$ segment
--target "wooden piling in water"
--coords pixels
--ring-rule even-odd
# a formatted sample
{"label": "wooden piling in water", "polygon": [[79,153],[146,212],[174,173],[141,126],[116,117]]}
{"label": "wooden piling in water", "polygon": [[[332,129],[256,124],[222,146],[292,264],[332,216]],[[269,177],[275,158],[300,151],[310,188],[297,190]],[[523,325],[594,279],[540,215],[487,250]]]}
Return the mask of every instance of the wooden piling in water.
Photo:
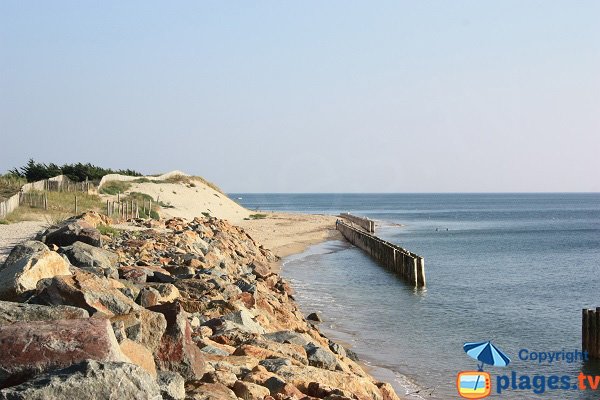
{"label": "wooden piling in water", "polygon": [[582,327],[581,331],[582,339],[582,351],[586,351],[590,359],[600,359],[600,307],[593,309],[582,309]]}
{"label": "wooden piling in water", "polygon": [[349,242],[363,250],[378,262],[385,267],[399,275],[404,280],[416,287],[424,287],[426,283],[423,257],[417,255],[396,245],[381,239],[371,234],[356,228],[340,220],[336,221],[336,228]]}

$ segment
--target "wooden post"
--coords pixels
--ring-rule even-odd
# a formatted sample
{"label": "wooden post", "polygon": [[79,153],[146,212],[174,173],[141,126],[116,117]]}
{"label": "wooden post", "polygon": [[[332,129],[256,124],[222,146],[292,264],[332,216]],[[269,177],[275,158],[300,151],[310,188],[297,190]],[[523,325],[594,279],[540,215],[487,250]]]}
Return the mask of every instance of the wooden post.
{"label": "wooden post", "polygon": [[588,329],[587,324],[588,326],[587,313],[587,309],[582,309],[582,322],[581,326],[582,326],[581,332],[582,338],[582,351],[588,351]]}
{"label": "wooden post", "polygon": [[118,192],[117,195],[117,202],[120,203],[120,192]]}
{"label": "wooden post", "polygon": [[75,195],[75,214],[79,213],[78,212],[78,201],[76,193]]}
{"label": "wooden post", "polygon": [[594,314],[595,318],[596,334],[596,339],[595,346],[594,346],[596,350],[595,358],[600,358],[600,307],[596,307]]}
{"label": "wooden post", "polygon": [[45,193],[44,196],[44,209],[47,210],[48,208],[48,202],[47,193]]}
{"label": "wooden post", "polygon": [[148,215],[149,219],[152,219],[151,211],[152,209],[152,201],[150,198],[149,202]]}
{"label": "wooden post", "polygon": [[588,321],[589,331],[588,336],[589,346],[588,344],[589,352],[591,357],[596,358],[598,354],[597,353],[596,342],[597,336],[596,317],[594,309],[588,309]]}

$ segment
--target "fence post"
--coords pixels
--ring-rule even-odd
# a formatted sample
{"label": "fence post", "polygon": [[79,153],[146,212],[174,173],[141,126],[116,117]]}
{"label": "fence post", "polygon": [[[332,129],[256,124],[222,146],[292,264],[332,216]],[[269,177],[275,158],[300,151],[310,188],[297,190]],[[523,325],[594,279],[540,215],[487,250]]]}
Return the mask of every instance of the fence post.
{"label": "fence post", "polygon": [[76,193],[74,196],[75,198],[75,214],[79,213],[78,212],[78,201]]}

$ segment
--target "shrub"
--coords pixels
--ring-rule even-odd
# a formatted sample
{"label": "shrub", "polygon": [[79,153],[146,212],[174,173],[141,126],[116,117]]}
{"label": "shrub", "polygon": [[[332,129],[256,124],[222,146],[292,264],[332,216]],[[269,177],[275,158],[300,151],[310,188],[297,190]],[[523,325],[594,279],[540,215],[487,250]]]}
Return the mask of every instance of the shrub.
{"label": "shrub", "polygon": [[131,188],[131,182],[117,181],[109,181],[100,188],[100,193],[104,194],[115,195],[119,193],[123,193]]}

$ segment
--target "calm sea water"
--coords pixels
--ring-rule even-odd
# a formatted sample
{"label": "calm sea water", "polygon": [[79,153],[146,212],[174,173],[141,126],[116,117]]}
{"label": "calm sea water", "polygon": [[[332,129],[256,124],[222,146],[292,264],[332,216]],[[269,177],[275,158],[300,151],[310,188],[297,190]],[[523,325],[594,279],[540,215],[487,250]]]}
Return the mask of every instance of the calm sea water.
{"label": "calm sea water", "polygon": [[361,251],[343,241],[332,241],[320,244],[286,260],[282,274],[294,284],[301,307],[305,312],[320,311],[325,321],[322,327],[329,335],[349,343],[362,358],[375,367],[379,376],[394,380],[397,388],[411,392],[417,390],[422,398],[444,399],[457,398],[455,379],[459,371],[476,369],[476,362],[462,351],[463,342],[491,340],[513,360],[508,367],[485,367],[492,374],[493,398],[533,399],[538,398],[569,399],[598,399],[600,392],[546,389],[541,395],[529,390],[506,390],[500,395],[496,393],[496,376],[501,375],[569,375],[574,383],[579,372],[600,375],[600,364],[596,362],[566,362],[542,363],[520,360],[518,354],[521,349],[537,352],[581,350],[581,308],[600,306],[600,194],[231,194],[233,198],[250,209],[336,214],[345,210],[377,220],[377,234],[425,257],[427,284],[426,290],[415,290],[375,263]]}

